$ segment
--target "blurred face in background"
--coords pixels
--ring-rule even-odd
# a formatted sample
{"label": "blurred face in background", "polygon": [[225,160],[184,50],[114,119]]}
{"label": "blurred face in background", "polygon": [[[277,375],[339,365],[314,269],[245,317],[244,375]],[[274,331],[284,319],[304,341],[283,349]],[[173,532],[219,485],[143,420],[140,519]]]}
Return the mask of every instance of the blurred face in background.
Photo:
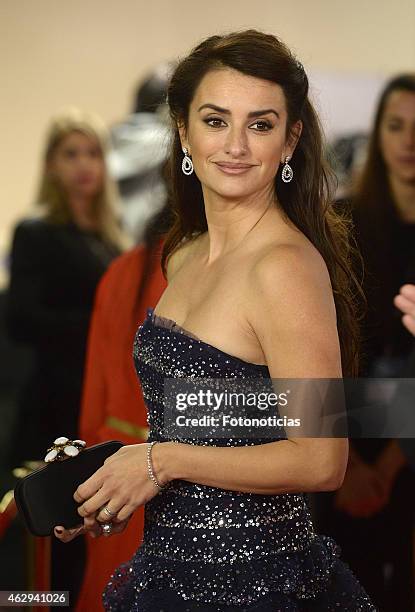
{"label": "blurred face in background", "polygon": [[379,136],[380,147],[390,178],[402,182],[415,184],[415,93],[402,90],[396,90],[390,93],[386,101],[380,125]]}
{"label": "blurred face in background", "polygon": [[56,147],[48,164],[48,170],[70,198],[94,199],[103,188],[105,172],[105,164],[101,148],[97,140],[92,137],[81,132],[74,131],[64,137]]}

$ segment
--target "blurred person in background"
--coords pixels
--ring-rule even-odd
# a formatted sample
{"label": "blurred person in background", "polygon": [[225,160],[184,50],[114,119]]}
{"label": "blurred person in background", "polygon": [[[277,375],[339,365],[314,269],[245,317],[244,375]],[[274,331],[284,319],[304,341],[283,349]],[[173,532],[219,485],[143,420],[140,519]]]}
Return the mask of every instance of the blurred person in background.
{"label": "blurred person in background", "polygon": [[[399,314],[392,301],[401,284],[415,280],[415,74],[397,76],[387,84],[379,100],[365,164],[352,194],[353,213],[357,238],[365,267],[364,287],[367,300],[367,313],[363,326],[361,375],[371,377],[397,377],[403,374],[414,339],[401,324]],[[351,443],[348,467],[343,485],[332,497],[333,501],[321,516],[321,529],[338,539],[345,556],[381,610],[413,611],[413,507],[408,501],[412,497],[415,484],[415,476],[408,466],[396,440],[384,439],[356,439]]]}
{"label": "blurred person in background", "polygon": [[342,202],[348,195],[350,191],[350,186],[355,178],[359,175],[366,157],[367,148],[368,134],[357,132],[339,136],[329,143],[327,147],[328,157],[336,174],[338,184],[336,194],[336,199]]}
{"label": "blurred person in background", "polygon": [[[137,246],[114,261],[102,279],[97,290],[89,333],[80,422],[80,437],[90,445],[114,439],[130,444],[145,442],[148,434],[146,409],[132,358],[133,340],[139,324],[146,317],[146,308],[155,306],[167,285],[161,267],[162,237],[169,225],[167,193],[162,171],[168,152],[166,144],[169,130],[164,110],[168,83],[168,72],[159,68],[139,85],[136,95],[135,113],[112,131],[118,135],[114,140],[114,149],[110,155],[110,163],[118,180],[123,198],[123,210],[129,231],[136,235]],[[119,538],[87,539],[86,568],[77,610],[93,612],[102,610],[102,594],[111,574],[117,566],[131,557],[142,540],[144,513],[142,506],[132,515],[128,528]]]}
{"label": "blurred person in background", "polygon": [[164,207],[167,195],[166,185],[161,176],[161,170],[166,160],[169,143],[170,133],[167,120],[168,116],[166,100],[167,94],[167,84],[173,67],[172,63],[161,63],[139,83],[134,96],[133,111],[126,119],[112,128],[111,133],[112,146],[108,159],[111,174],[117,180],[122,201],[122,211],[123,225],[137,243],[143,240],[145,228],[154,215]]}
{"label": "blurred person in background", "polygon": [[[20,402],[11,460],[15,465],[22,460],[41,460],[55,438],[62,435],[72,439],[78,438],[78,420],[87,334],[96,286],[110,263],[121,252],[124,240],[115,212],[116,188],[108,174],[105,159],[107,140],[106,129],[97,117],[77,109],[67,109],[52,120],[46,139],[39,190],[36,199],[37,205],[43,208],[43,214],[20,222],[14,232],[6,318],[9,332],[13,339],[32,347],[35,354],[35,367],[20,396]],[[70,590],[73,597],[79,587],[82,567],[82,540],[68,550],[54,538],[52,557],[52,589]]]}

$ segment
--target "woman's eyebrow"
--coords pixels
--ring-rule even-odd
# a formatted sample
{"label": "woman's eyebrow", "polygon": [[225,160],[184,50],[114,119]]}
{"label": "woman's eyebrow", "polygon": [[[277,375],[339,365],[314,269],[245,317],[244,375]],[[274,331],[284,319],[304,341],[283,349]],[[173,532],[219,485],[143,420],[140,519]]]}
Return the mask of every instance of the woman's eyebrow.
{"label": "woman's eyebrow", "polygon": [[[229,110],[210,103],[205,103],[197,109],[199,113],[202,109],[209,108],[223,114],[231,114],[231,111]],[[278,113],[275,109],[269,108],[271,109],[266,109],[253,111],[249,112],[247,116],[250,118],[260,116],[271,113],[275,114],[278,119],[279,117]]]}

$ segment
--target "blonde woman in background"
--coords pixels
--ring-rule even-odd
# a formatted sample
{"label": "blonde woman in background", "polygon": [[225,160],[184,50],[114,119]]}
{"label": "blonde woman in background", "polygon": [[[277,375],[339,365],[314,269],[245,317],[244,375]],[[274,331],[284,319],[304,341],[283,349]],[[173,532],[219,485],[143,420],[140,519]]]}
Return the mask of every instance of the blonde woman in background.
{"label": "blonde woman in background", "polygon": [[[97,117],[77,109],[69,109],[53,119],[47,132],[39,190],[35,200],[41,214],[19,222],[14,232],[7,311],[7,325],[12,338],[31,347],[34,352],[34,369],[19,397],[19,413],[15,435],[13,464],[29,459],[42,459],[47,448],[58,435],[76,438],[87,334],[96,286],[112,259],[122,251],[123,239],[115,211],[117,190],[108,174],[105,159],[107,140],[105,127]],[[80,550],[71,552],[65,547],[65,555],[54,553],[52,567],[52,588],[67,590],[72,587],[72,595],[76,592],[82,566]]]}

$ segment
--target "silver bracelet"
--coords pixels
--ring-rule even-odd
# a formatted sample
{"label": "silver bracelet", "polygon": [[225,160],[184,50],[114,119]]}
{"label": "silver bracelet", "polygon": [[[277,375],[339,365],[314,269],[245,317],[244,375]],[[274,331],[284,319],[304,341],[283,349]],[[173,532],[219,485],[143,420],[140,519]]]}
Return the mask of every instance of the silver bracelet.
{"label": "silver bracelet", "polygon": [[150,443],[148,443],[147,448],[147,466],[149,479],[155,484],[160,491],[166,488],[166,486],[164,486],[160,485],[154,473],[152,464],[151,455],[152,449],[154,445],[158,443],[158,441],[153,441]]}

